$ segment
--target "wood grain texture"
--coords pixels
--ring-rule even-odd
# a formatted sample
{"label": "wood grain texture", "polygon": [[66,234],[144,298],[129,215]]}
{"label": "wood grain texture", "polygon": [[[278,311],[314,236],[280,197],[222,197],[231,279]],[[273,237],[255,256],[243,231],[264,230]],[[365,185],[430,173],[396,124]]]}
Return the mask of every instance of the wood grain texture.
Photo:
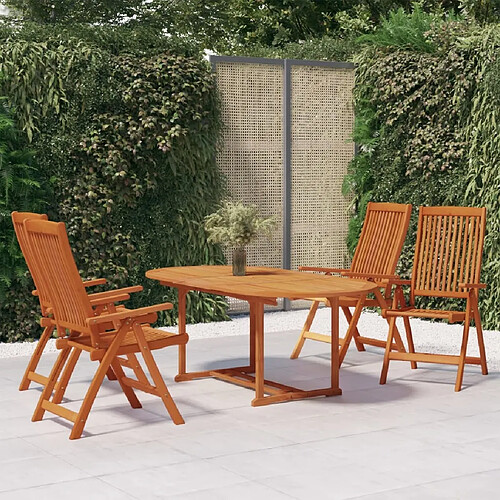
{"label": "wood grain texture", "polygon": [[[233,276],[230,266],[186,266],[151,270],[146,273],[147,277],[158,281],[163,285],[180,288],[184,290],[195,290],[246,299],[250,305],[250,342],[249,365],[244,367],[227,368],[190,373],[185,371],[185,364],[174,379],[179,382],[207,377],[212,377],[255,390],[255,398],[251,401],[252,406],[261,406],[273,403],[313,397],[339,395],[341,391],[339,384],[338,317],[339,297],[347,296],[356,300],[360,310],[363,306],[366,294],[378,290],[378,284],[363,280],[302,273],[298,271],[259,267],[247,267],[247,276]],[[331,338],[335,339],[332,349],[330,377],[330,387],[306,391],[267,380],[264,376],[264,304],[282,297],[294,299],[315,295],[321,293],[332,305]],[[179,309],[179,325],[185,325],[185,307]],[[354,333],[358,314],[357,312],[351,326]]]}

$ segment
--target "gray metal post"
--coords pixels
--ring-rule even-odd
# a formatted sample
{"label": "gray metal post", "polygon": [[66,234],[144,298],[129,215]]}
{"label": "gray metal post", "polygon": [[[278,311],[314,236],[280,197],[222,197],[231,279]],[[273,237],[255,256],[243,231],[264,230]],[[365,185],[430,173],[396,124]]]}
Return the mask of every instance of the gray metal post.
{"label": "gray metal post", "polygon": [[[292,109],[292,104],[291,100],[292,96],[291,65],[291,61],[285,58],[283,70],[284,71],[283,86],[283,132],[284,136],[283,167],[283,256],[282,265],[284,269],[291,269],[291,225],[292,209],[291,205],[292,183],[292,121],[291,117]],[[289,299],[284,299],[283,306],[283,310],[291,310],[291,304]]]}

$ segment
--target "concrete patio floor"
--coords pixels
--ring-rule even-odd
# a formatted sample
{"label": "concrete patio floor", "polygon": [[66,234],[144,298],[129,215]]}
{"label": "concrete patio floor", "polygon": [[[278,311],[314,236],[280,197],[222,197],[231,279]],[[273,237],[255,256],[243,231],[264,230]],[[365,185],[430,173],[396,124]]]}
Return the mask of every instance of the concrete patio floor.
{"label": "concrete patio floor", "polygon": [[[500,373],[482,376],[477,367],[466,368],[463,392],[454,393],[455,368],[437,365],[424,365],[415,372],[408,363],[392,362],[387,386],[377,384],[383,355],[376,347],[361,353],[351,349],[341,370],[342,396],[291,402],[257,408],[250,407],[253,391],[211,379],[175,383],[177,348],[167,348],[154,354],[186,424],[174,426],[158,398],[137,392],[144,409],[131,410],[117,383],[106,381],[97,398],[81,440],[69,441],[69,425],[48,413],[42,422],[29,421],[41,389],[33,383],[31,390],[21,393],[16,390],[28,357],[0,358],[0,499],[125,499],[171,498],[194,499],[310,499],[315,498],[418,499],[468,498],[495,499],[500,498]],[[288,359],[298,331],[266,334],[266,378],[309,389],[328,385],[329,362],[328,345],[315,342],[307,342],[300,360]],[[203,369],[246,363],[248,337],[235,336],[192,340],[188,346],[188,369]],[[97,365],[82,356],[67,394],[69,407],[75,410]],[[47,373],[56,355],[45,355],[40,369]]]}

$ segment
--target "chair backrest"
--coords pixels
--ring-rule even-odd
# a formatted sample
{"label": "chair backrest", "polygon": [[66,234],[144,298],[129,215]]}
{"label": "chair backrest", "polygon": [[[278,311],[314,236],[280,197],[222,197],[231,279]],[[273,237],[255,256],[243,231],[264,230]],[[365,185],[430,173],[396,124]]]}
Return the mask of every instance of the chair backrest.
{"label": "chair backrest", "polygon": [[39,271],[43,287],[48,290],[50,302],[53,309],[55,322],[59,333],[64,334],[66,329],[82,333],[91,333],[86,320],[94,315],[84,286],[75,263],[67,235],[64,223],[51,222],[43,220],[26,219],[24,223],[31,254]]}
{"label": "chair backrest", "polygon": [[418,228],[411,287],[412,301],[415,295],[449,297],[467,297],[467,292],[459,288],[459,283],[479,283],[485,232],[486,218],[486,208],[456,207],[420,207]]}
{"label": "chair backrest", "polygon": [[11,215],[16,236],[23,255],[30,273],[34,282],[38,295],[43,316],[47,315],[47,308],[50,307],[50,302],[48,292],[41,281],[40,274],[35,261],[31,254],[24,223],[25,219],[44,220],[48,220],[48,216],[46,214],[42,214],[27,212],[20,212],[14,211]]}
{"label": "chair backrest", "polygon": [[352,272],[372,274],[394,274],[397,264],[406,236],[410,220],[412,206],[408,204],[382,203],[369,202],[367,208],[363,226],[350,269]]}

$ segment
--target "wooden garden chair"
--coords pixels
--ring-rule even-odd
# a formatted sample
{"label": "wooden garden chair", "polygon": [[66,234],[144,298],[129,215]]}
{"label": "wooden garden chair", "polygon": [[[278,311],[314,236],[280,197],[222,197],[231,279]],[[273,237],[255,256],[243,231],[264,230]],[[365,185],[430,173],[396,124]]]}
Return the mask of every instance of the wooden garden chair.
{"label": "wooden garden chair", "polygon": [[[365,219],[350,269],[327,268],[302,266],[298,270],[322,272],[328,275],[336,273],[347,277],[373,280],[385,291],[376,290],[374,298],[365,300],[364,306],[386,308],[391,307],[396,266],[405,240],[410,220],[412,206],[407,204],[381,203],[369,202],[367,208]],[[358,351],[364,351],[364,344],[385,347],[387,342],[360,335],[356,326],[363,306],[355,297],[341,297],[339,303],[349,325],[346,336],[340,339],[340,364],[346,355],[350,343],[353,337]],[[291,356],[292,360],[298,357],[307,339],[330,343],[330,336],[310,331],[311,326],[319,306],[322,302],[329,306],[325,298],[314,298],[307,317]],[[394,342],[390,347],[405,353],[404,345],[397,330],[394,333]],[[394,291],[394,296],[399,304],[405,305],[405,299],[399,284]],[[409,321],[405,321],[405,327],[410,352],[413,348],[413,345]],[[356,307],[353,315],[350,311],[350,307]]]}
{"label": "wooden garden chair", "polygon": [[[465,364],[481,365],[482,375],[488,374],[478,302],[479,289],[486,288],[485,284],[480,283],[480,275],[486,220],[486,208],[450,207],[420,207],[418,229],[413,268],[411,280],[401,280],[399,284],[410,285],[410,306],[403,309],[392,308],[383,312],[389,320],[389,331],[380,382],[385,385],[390,360],[420,361],[430,363],[458,365],[455,389],[458,393],[461,389]],[[461,349],[459,355],[391,352],[391,345],[397,316],[406,320],[410,317],[417,317],[435,319],[445,319],[452,323],[464,321]],[[415,307],[416,296],[465,299],[465,310],[433,309],[420,309]],[[467,357],[467,348],[471,319],[475,321],[480,357]]]}
{"label": "wooden garden chair", "polygon": [[[149,323],[156,321],[157,312],[173,308],[171,303],[165,303],[133,310],[125,310],[104,314],[96,313],[80,277],[71,251],[64,224],[39,220],[28,219],[24,222],[27,233],[30,251],[39,270],[42,286],[48,293],[53,315],[53,321],[60,337],[56,345],[61,351],[53,367],[36,407],[32,420],[41,420],[46,410],[74,423],[69,439],[78,439],[81,435],[93,403],[107,371],[112,368],[124,393],[133,408],[142,407],[133,390],[139,389],[160,397],[175,424],[180,424],[184,422],[165,384],[150,351],[171,345],[183,345],[189,340],[187,334],[176,334],[152,328]],[[70,349],[89,352],[91,360],[100,362],[78,412],[72,411],[51,399],[59,377],[68,360]],[[134,373],[140,373],[137,379],[126,376],[122,367],[132,368],[128,360],[117,357],[126,354],[134,354],[141,353],[152,379],[151,383],[142,369]]]}
{"label": "wooden garden chair", "polygon": [[[24,221],[28,219],[41,220],[48,220],[48,215],[28,212],[13,212],[11,215],[16,236],[30,273],[37,289],[32,292],[39,298],[42,316],[40,323],[43,329],[41,336],[27,366],[19,387],[20,391],[27,390],[32,381],[44,386],[49,378],[35,371],[48,341],[53,335],[55,327],[50,318],[52,310],[47,290],[43,287],[41,278],[34,259],[30,253]],[[130,293],[141,291],[143,286],[136,286],[123,289],[91,294],[91,301],[95,311],[99,313],[116,312],[115,302],[130,299]],[[86,288],[93,286],[106,284],[106,279],[101,278],[82,282]],[[55,399],[60,401],[63,393],[63,384],[56,391],[57,395]],[[71,374],[69,370],[71,363],[67,368],[63,381],[69,378]],[[108,379],[116,379],[111,369],[108,373]],[[77,360],[77,352],[72,357],[73,367]]]}

